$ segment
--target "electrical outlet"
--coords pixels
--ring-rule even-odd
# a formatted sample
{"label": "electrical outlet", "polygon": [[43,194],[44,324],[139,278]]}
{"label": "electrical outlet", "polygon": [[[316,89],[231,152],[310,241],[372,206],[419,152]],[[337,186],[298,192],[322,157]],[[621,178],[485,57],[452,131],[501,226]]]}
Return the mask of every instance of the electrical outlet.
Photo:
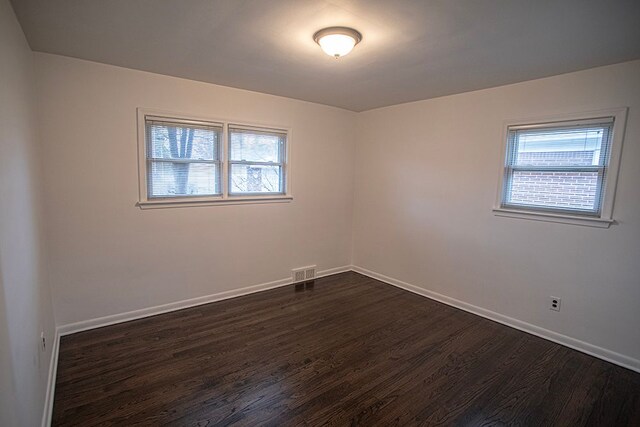
{"label": "electrical outlet", "polygon": [[561,298],[550,296],[550,304],[549,309],[555,311],[560,311],[561,307]]}
{"label": "electrical outlet", "polygon": [[41,350],[44,351],[46,350],[46,340],[44,332],[42,331],[40,335],[41,343]]}

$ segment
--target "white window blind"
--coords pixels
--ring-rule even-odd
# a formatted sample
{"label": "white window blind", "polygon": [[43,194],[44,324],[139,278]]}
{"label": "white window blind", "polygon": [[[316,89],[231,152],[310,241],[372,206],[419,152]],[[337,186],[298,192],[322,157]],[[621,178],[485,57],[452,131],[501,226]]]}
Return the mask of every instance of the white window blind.
{"label": "white window blind", "polygon": [[229,125],[229,164],[228,171],[229,195],[276,194],[285,194],[285,160],[287,133],[283,131],[260,129],[233,125]]}
{"label": "white window blind", "polygon": [[221,194],[221,175],[220,142],[223,129],[221,125],[213,123],[171,120],[146,116],[145,120],[146,134],[147,192],[148,198],[167,198],[213,196]]}
{"label": "white window blind", "polygon": [[508,131],[501,208],[535,210],[564,213],[575,215],[600,216],[608,170],[611,147],[611,138],[614,121],[613,117],[605,118],[508,127]]}

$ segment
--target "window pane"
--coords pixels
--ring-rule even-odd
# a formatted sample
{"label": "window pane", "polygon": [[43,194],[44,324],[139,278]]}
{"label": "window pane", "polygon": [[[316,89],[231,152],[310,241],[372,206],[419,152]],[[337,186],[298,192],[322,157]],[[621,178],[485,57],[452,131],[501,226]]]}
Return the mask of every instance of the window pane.
{"label": "window pane", "polygon": [[278,166],[248,165],[242,164],[230,164],[230,193],[284,193],[281,176],[282,172],[282,168]]}
{"label": "window pane", "polygon": [[281,162],[282,156],[281,150],[284,150],[284,144],[285,136],[280,134],[265,133],[257,132],[239,131],[230,129],[230,160],[241,161],[266,162]]}
{"label": "window pane", "polygon": [[149,167],[149,197],[201,196],[206,195],[214,195],[220,193],[219,179],[219,166],[215,163],[178,163],[159,161],[151,161]]}
{"label": "window pane", "polygon": [[596,211],[599,207],[596,199],[598,179],[598,172],[562,172],[514,171],[512,177],[507,203],[513,204],[549,208],[589,211]]}
{"label": "window pane", "polygon": [[147,126],[148,142],[149,146],[148,153],[148,157],[159,159],[177,159],[217,160],[218,155],[218,146],[221,133],[221,129],[214,127],[182,126],[178,124],[174,124],[159,122],[148,122]]}
{"label": "window pane", "polygon": [[516,135],[513,164],[517,166],[538,166],[549,167],[558,166],[562,167],[571,166],[589,166],[601,164],[601,150],[606,144],[608,133],[608,127],[588,127],[575,129],[553,129],[541,131],[518,131]]}

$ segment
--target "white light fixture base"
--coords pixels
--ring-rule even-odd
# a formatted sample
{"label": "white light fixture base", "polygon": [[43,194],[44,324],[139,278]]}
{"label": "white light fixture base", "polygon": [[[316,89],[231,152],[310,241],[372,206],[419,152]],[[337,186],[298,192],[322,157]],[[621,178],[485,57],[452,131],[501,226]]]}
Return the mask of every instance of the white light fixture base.
{"label": "white light fixture base", "polygon": [[349,53],[362,39],[362,35],[354,29],[346,27],[329,27],[320,30],[315,33],[313,37],[314,41],[319,44],[323,51],[328,55],[337,59]]}

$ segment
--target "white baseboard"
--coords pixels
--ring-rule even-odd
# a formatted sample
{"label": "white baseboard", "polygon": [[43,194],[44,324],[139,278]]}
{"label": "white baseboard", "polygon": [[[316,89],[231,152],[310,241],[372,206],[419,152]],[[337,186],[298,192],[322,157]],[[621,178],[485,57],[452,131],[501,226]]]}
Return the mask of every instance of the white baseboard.
{"label": "white baseboard", "polygon": [[[275,288],[292,284],[292,279],[288,278],[246,287],[180,301],[146,308],[92,319],[59,326],[58,331],[60,336],[63,336],[79,332],[120,323],[192,307],[249,294]],[[322,277],[351,270],[351,265],[333,268],[317,272],[316,278]]]}
{"label": "white baseboard", "polygon": [[55,389],[60,343],[60,335],[58,329],[56,328],[50,361],[44,408],[42,419],[42,427],[50,427],[52,420]]}
{"label": "white baseboard", "polygon": [[443,295],[384,275],[358,266],[352,266],[352,270],[367,276],[397,287],[480,316],[505,325],[540,337],[629,369],[640,373],[640,360],[567,336],[514,318]]}

